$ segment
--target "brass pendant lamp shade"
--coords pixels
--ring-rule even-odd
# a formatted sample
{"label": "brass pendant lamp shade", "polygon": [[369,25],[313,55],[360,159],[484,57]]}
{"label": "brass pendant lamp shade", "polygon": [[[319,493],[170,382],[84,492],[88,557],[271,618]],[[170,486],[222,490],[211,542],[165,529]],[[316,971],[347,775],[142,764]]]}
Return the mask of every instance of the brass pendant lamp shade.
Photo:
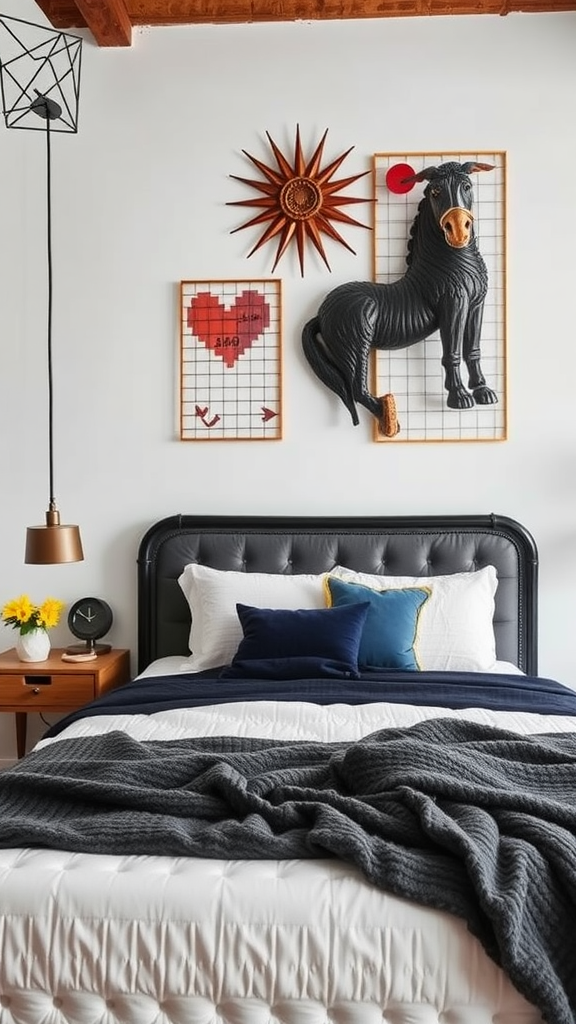
{"label": "brass pendant lamp shade", "polygon": [[80,561],[84,558],[79,526],[75,525],[60,525],[60,513],[55,509],[49,509],[46,513],[46,525],[29,526],[26,532],[25,563],[38,564],[56,564]]}
{"label": "brass pendant lamp shade", "polygon": [[26,536],[25,563],[54,564],[81,561],[84,557],[78,525],[62,525],[54,497],[52,324],[52,218],[51,195],[51,132],[77,132],[77,127],[82,39],[14,18],[0,16],[0,77],[3,111],[6,127],[44,131],[46,142],[48,305],[47,314],[49,494],[49,501],[44,525],[28,527]]}

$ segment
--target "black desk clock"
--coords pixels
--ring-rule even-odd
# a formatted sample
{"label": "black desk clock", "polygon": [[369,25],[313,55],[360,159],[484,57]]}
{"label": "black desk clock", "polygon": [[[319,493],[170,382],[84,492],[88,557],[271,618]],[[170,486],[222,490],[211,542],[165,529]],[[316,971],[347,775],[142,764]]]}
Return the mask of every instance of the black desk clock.
{"label": "black desk clock", "polygon": [[76,601],[70,608],[68,615],[68,626],[73,635],[85,643],[71,645],[66,648],[67,653],[76,654],[87,653],[104,653],[111,650],[111,644],[96,643],[112,628],[113,614],[111,608],[104,600],[93,597],[85,597]]}

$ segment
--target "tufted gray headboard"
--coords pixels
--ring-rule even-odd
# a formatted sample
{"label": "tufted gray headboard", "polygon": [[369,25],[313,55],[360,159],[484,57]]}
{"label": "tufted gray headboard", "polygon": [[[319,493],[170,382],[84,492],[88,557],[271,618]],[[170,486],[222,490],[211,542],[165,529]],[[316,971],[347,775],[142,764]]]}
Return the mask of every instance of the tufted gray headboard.
{"label": "tufted gray headboard", "polygon": [[194,561],[217,569],[295,574],[324,572],[340,564],[362,571],[387,575],[442,575],[455,572],[473,571],[490,564],[496,566],[498,578],[494,624],[498,659],[514,663],[530,675],[537,674],[537,589],[538,555],[534,539],[522,525],[506,516],[486,515],[379,517],[279,517],[174,515],[153,524],[142,539],[138,550],[138,670],[142,672],[152,660],[169,655],[188,654],[189,609],[177,581],[184,566]]}

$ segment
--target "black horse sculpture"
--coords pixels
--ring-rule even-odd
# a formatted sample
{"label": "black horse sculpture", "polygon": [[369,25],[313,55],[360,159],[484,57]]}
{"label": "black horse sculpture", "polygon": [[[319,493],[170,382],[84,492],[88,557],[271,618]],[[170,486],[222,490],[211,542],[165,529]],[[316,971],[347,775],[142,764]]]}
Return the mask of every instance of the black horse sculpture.
{"label": "black horse sculpture", "polygon": [[[498,397],[487,385],[481,369],[480,341],[483,309],[488,283],[487,269],[478,248],[473,226],[471,173],[492,170],[493,164],[448,162],[435,167],[428,167],[405,181],[428,181],[411,229],[404,277],[393,283],[351,282],[337,287],[326,296],[317,313],[303,328],[302,341],[305,356],[320,380],[337,394],[350,412],[354,426],[359,422],[356,401],[362,405],[379,420],[380,428],[384,433],[396,432],[385,428],[385,399],[373,396],[367,388],[370,350],[404,348],[426,339],[437,329],[440,333],[448,408],[463,409],[496,403]],[[459,368],[462,357],[468,369],[468,390],[462,382]]]}

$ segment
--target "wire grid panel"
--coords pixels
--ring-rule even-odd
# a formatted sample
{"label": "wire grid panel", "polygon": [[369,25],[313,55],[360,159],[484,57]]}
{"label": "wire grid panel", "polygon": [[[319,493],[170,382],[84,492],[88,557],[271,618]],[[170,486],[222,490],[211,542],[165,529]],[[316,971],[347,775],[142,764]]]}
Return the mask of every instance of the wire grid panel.
{"label": "wire grid panel", "polygon": [[181,425],[180,436],[182,440],[277,440],[282,438],[281,320],[281,282],[277,280],[204,281],[181,281],[180,321],[181,325]]}
{"label": "wire grid panel", "polygon": [[[495,169],[471,174],[474,192],[474,225],[480,251],[488,270],[488,291],[484,306],[481,340],[481,365],[487,384],[497,395],[497,404],[455,410],[447,407],[440,338],[437,331],[424,341],[402,349],[375,351],[374,360],[375,394],[394,394],[400,431],[394,438],[385,437],[375,422],[374,439],[379,442],[442,441],[505,441],[507,430],[505,268],[506,245],[505,226],[506,153],[502,152],[466,152],[462,153],[379,153],[374,155],[375,212],[374,249],[375,282],[390,283],[405,275],[410,230],[427,182],[418,182],[407,191],[394,192],[386,183],[394,180],[395,169],[408,175],[399,165],[408,165],[416,174],[425,168],[449,161],[491,163]],[[462,377],[466,384],[466,366]]]}

